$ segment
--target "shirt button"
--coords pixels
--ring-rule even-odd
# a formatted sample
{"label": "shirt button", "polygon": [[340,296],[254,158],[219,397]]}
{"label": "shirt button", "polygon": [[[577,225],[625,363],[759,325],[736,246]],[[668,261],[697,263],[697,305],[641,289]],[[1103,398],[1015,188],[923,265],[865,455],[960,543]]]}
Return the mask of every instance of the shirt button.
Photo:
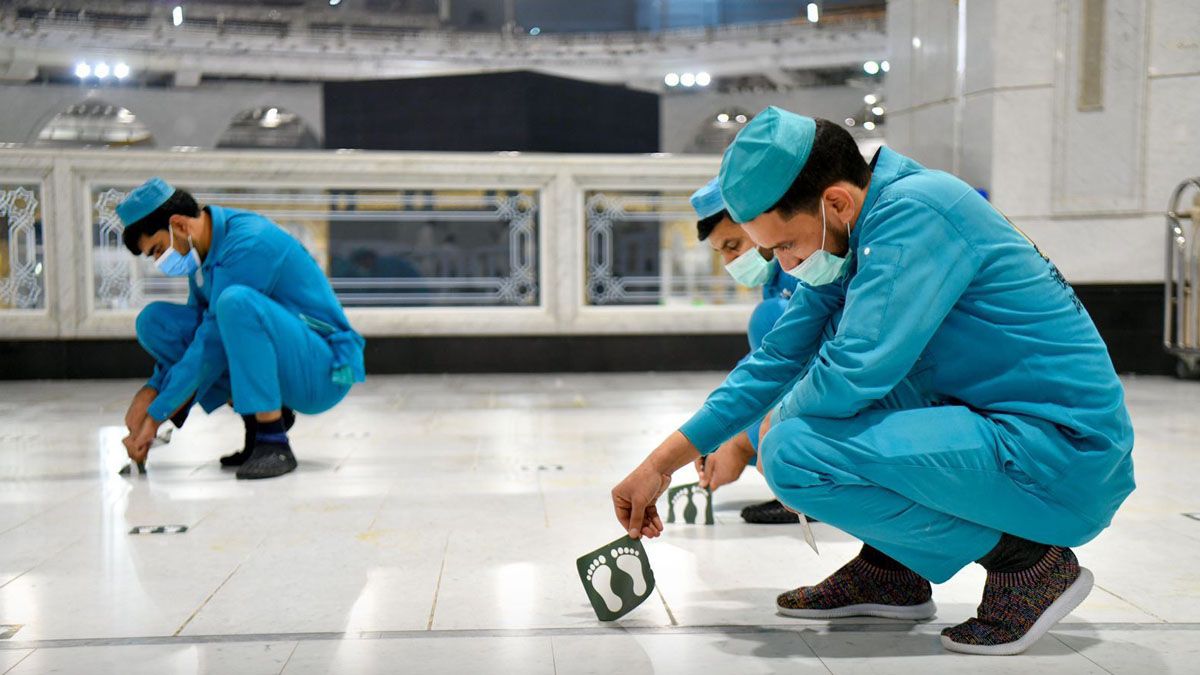
{"label": "shirt button", "polygon": [[863,250],[863,255],[865,256],[869,256],[871,252],[871,248],[866,246]]}

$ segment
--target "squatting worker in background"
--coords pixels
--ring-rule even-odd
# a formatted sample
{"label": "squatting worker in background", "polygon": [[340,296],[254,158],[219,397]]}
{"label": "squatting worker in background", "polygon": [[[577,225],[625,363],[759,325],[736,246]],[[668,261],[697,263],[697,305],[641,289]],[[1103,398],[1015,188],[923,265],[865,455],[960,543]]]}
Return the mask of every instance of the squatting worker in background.
{"label": "squatting worker in background", "polygon": [[[747,335],[751,353],[757,349],[783,313],[799,281],[783,271],[771,250],[757,247],[743,228],[731,218],[720,194],[719,178],[714,178],[691,195],[690,202],[698,217],[697,228],[698,238],[719,254],[729,275],[741,286],[761,289],[761,300],[752,313],[749,321]],[[758,425],[757,421],[745,432],[735,435],[705,462],[696,461],[700,486],[714,490],[736,480],[757,455]],[[755,524],[785,524],[798,522],[796,514],[784,507],[778,500],[773,500],[745,507],[741,513],[742,519]]]}
{"label": "squatting worker in background", "polygon": [[[654,505],[675,470],[706,454],[762,416],[759,464],[770,486],[783,504],[852,534],[865,542],[861,554],[822,583],[782,594],[776,604],[784,614],[813,618],[864,615],[921,619],[935,614],[929,582],[942,583],[974,560],[989,572],[977,616],[941,633],[946,649],[975,654],[1013,654],[1025,650],[1088,596],[1094,580],[1069,548],[1085,544],[1103,530],[1134,487],[1132,459],[1133,434],[1120,382],[1094,323],[1059,272],[1020,232],[968,185],[883,147],[868,167],[849,134],[837,125],[769,107],[743,128],[724,156],[719,180],[726,207],[760,247],[771,248],[784,268],[803,280],[785,313],[754,354],[734,370],[697,413],[612,491],[616,515],[631,536],[659,536],[663,526]],[[901,382],[915,387],[922,400],[890,395]],[[837,326],[831,339],[822,339],[822,328],[831,317]]]}
{"label": "squatting worker in background", "polygon": [[354,383],[364,381],[363,338],[352,329],[323,271],[298,241],[261,214],[212,205],[201,208],[192,196],[155,177],[133,191],[115,209],[124,225],[123,242],[132,254],[149,256],[163,274],[189,278],[188,304],[151,303],[137,316],[137,339],[157,363],[152,377],[134,397],[125,419],[130,434],[124,441],[131,460],[144,461],[159,426],[170,417],[180,424],[195,401],[209,412],[230,401],[247,425],[244,451],[221,459],[224,466],[238,466],[237,478],[272,478],[292,471],[298,466],[286,434],[293,410],[310,415],[326,411],[342,400]]}

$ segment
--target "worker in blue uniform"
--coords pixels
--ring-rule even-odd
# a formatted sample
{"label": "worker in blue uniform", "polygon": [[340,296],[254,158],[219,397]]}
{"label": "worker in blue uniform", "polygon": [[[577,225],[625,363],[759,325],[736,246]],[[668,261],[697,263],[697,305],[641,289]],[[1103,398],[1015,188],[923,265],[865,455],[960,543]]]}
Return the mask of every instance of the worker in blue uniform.
{"label": "worker in blue uniform", "polygon": [[[757,349],[785,310],[799,280],[783,272],[770,249],[761,249],[755,245],[743,228],[731,219],[720,194],[719,179],[715,177],[691,195],[690,202],[696,213],[698,238],[721,256],[726,270],[737,283],[748,288],[761,288],[761,299],[751,314],[747,334],[751,354]],[[758,434],[742,432],[736,435],[705,461],[696,460],[700,486],[714,490],[739,478],[746,466],[754,463],[757,454]],[[798,516],[775,499],[742,508],[741,515],[746,522],[756,524],[786,524],[798,522]],[[752,425],[753,432],[757,432],[757,425]]]}
{"label": "worker in blue uniform", "polygon": [[[663,527],[654,504],[675,471],[762,417],[759,466],[780,501],[864,540],[861,554],[822,583],[782,594],[776,606],[784,614],[811,618],[866,615],[919,619],[934,615],[930,582],[941,583],[974,560],[989,572],[976,618],[942,631],[945,648],[975,654],[1014,654],[1026,649],[1088,596],[1094,580],[1071,551],[1101,533],[1134,487],[1132,459],[1133,434],[1121,384],[1091,318],[1057,269],[1014,226],[964,182],[883,148],[868,167],[848,133],[837,125],[770,107],[745,126],[723,157],[720,180],[726,206],[759,246],[771,248],[785,270],[803,280],[785,313],[754,354],[734,370],[697,413],[612,491],[616,515],[632,536],[658,536]],[[827,316],[837,323],[832,339],[821,336]],[[916,390],[896,399],[893,390],[901,383]]]}
{"label": "worker in blue uniform", "polygon": [[149,256],[164,275],[188,277],[188,304],[150,303],[137,318],[137,339],[155,360],[154,375],[135,396],[125,420],[130,435],[124,441],[130,458],[143,463],[159,426],[169,418],[182,419],[195,401],[209,412],[229,402],[247,423],[247,443],[243,452],[223,459],[223,465],[238,465],[237,478],[271,478],[294,470],[297,464],[286,433],[291,410],[313,415],[328,410],[342,400],[354,383],[364,381],[363,338],[352,329],[324,273],[300,243],[268,219],[256,213],[212,205],[201,208],[192,196],[155,177],[132,191],[115,209],[124,226],[123,242],[132,254]]}

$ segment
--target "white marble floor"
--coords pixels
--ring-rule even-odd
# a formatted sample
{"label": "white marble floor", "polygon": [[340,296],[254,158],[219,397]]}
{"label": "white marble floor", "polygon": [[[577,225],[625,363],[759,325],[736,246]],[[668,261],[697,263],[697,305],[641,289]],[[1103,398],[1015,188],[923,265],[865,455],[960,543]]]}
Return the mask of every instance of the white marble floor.
{"label": "white marble floor", "polygon": [[[168,447],[153,452],[147,477],[121,477],[120,421],[134,382],[0,383],[0,673],[560,673],[923,673],[927,672],[1200,673],[1200,521],[1183,515],[1200,511],[1200,384],[1161,379],[1127,380],[1137,432],[1138,489],[1108,532],[1078,552],[1097,577],[1098,588],[1080,608],[1023,657],[957,657],[941,651],[936,632],[971,615],[980,595],[983,572],[973,567],[935,590],[940,615],[926,625],[858,618],[829,624],[778,617],[772,607],[776,592],[823,578],[857,551],[857,542],[826,526],[815,527],[823,554],[815,556],[791,526],[749,526],[740,522],[739,507],[769,496],[757,472],[717,494],[715,527],[674,525],[663,538],[645,544],[659,588],[643,605],[614,625],[596,621],[575,572],[575,558],[620,536],[607,492],[651,447],[689,415],[720,377],[719,373],[574,376],[374,377],[328,415],[302,418],[291,436],[302,466],[295,474],[268,482],[238,482],[215,459],[240,444],[240,422],[228,409],[207,417],[197,411]],[[187,524],[185,534],[129,535],[133,526]],[[676,482],[693,479],[686,468]]]}

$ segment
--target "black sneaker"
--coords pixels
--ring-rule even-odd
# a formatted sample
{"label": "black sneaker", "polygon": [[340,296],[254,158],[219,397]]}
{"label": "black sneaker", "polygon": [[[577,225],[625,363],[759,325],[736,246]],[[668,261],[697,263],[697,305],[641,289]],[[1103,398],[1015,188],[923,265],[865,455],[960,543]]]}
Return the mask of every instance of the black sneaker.
{"label": "black sneaker", "polygon": [[[243,449],[221,457],[219,461],[222,467],[238,467],[244,464],[249,458],[252,452],[256,429],[253,416],[248,416],[249,420],[245,422],[246,430]],[[295,412],[286,407],[282,407],[282,414],[285,430],[290,430],[296,421]]]}
{"label": "black sneaker", "polygon": [[236,475],[237,479],[261,479],[277,477],[294,471],[298,466],[289,444],[261,443],[255,446],[251,455],[237,471]]}
{"label": "black sneaker", "polygon": [[799,517],[793,512],[786,509],[779,500],[772,500],[767,502],[746,507],[741,512],[741,516],[747,523],[756,524],[795,524],[799,522]]}

